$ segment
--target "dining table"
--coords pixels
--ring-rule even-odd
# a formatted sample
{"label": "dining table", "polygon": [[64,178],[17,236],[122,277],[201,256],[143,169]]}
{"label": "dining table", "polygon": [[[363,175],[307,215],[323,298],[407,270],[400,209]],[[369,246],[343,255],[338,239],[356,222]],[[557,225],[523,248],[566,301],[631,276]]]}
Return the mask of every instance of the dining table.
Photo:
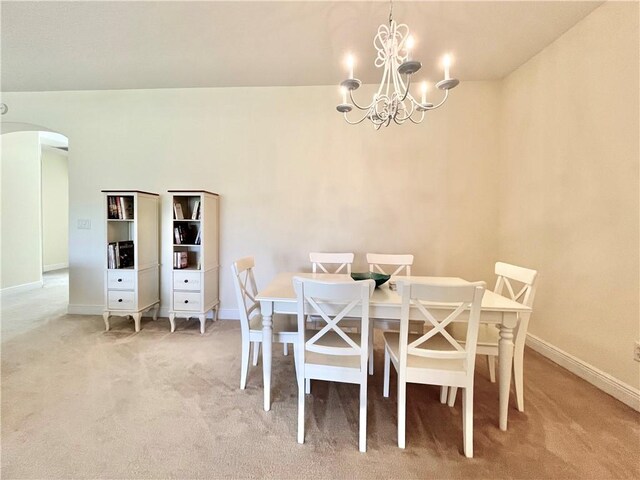
{"label": "dining table", "polygon": [[[297,314],[297,300],[293,285],[293,277],[299,277],[326,281],[345,282],[354,281],[346,274],[306,273],[287,272],[277,274],[265,288],[259,292],[256,298],[260,303],[263,335],[262,348],[264,394],[264,410],[269,412],[271,405],[272,341],[272,318],[274,314]],[[499,428],[503,431],[507,429],[508,413],[514,346],[514,330],[518,325],[519,319],[531,314],[531,308],[486,289],[482,300],[480,322],[496,325],[499,329]],[[441,285],[463,285],[471,282],[457,277],[409,276],[397,276],[375,289],[370,299],[369,316],[377,321],[384,320],[386,325],[395,322],[399,324],[402,300],[399,289],[391,288],[390,285],[396,285],[398,281],[426,283],[435,283]],[[425,304],[437,319],[444,318],[455,308],[448,304]],[[409,320],[425,320],[417,307],[411,307],[409,314]],[[456,320],[460,321],[467,320],[463,312]],[[310,308],[305,304],[305,314],[312,313]]]}

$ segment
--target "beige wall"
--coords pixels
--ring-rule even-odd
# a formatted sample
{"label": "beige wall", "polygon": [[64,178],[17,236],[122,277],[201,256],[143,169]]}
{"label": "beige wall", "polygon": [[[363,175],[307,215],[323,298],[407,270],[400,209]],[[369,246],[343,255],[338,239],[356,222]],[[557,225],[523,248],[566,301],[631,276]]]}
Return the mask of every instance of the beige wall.
{"label": "beige wall", "polygon": [[[161,306],[168,307],[170,272],[170,209],[166,189],[201,188],[221,193],[221,293],[223,309],[235,309],[229,271],[232,260],[245,255],[256,255],[259,283],[263,284],[278,271],[308,268],[308,251],[353,250],[359,255],[357,269],[363,270],[366,251],[415,253],[415,273],[459,275],[473,279],[488,279],[497,256],[496,208],[497,188],[495,173],[498,160],[497,113],[498,89],[494,82],[464,82],[455,92],[446,108],[433,112],[426,124],[384,129],[376,133],[370,125],[348,126],[334,109],[339,99],[337,87],[191,89],[83,92],[9,93],[2,98],[12,106],[9,114],[50,128],[69,137],[70,207],[70,303],[73,308],[85,305],[100,310],[103,300],[103,245],[104,233],[101,188],[140,189],[163,194]],[[91,219],[92,230],[76,230],[77,219]]]}
{"label": "beige wall", "polygon": [[42,190],[43,270],[46,271],[64,268],[68,265],[68,167],[67,153],[50,147],[42,146]]}
{"label": "beige wall", "polygon": [[501,259],[540,270],[539,287],[530,333],[636,388],[640,387],[640,364],[633,361],[634,342],[640,338],[639,298],[639,60],[638,3],[609,3],[597,9],[567,33],[505,79],[503,86],[501,140],[502,147],[501,166],[499,231]]}
{"label": "beige wall", "polygon": [[38,132],[18,132],[0,136],[1,150],[1,184],[2,188],[1,223],[1,285],[2,289],[41,282],[42,278],[41,259],[41,185],[40,148]]}

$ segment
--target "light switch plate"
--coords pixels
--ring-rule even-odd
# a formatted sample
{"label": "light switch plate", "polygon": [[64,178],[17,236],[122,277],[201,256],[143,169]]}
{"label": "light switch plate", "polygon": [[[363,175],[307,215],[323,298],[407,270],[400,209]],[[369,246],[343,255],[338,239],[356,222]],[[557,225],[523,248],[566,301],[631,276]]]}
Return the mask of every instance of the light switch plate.
{"label": "light switch plate", "polygon": [[89,219],[78,219],[77,224],[77,228],[80,229],[87,229],[87,230],[91,229],[91,220]]}

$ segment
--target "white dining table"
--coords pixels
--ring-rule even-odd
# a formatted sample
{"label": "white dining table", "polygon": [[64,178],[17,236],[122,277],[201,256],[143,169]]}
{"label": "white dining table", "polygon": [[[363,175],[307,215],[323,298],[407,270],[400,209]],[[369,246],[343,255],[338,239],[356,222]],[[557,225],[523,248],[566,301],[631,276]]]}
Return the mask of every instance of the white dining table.
{"label": "white dining table", "polygon": [[[488,290],[486,290],[482,302],[481,323],[498,325],[500,334],[499,349],[499,426],[502,431],[507,429],[508,412],[514,345],[514,330],[517,326],[519,316],[530,314],[532,309]],[[280,273],[256,297],[260,304],[263,321],[263,339],[262,346],[264,397],[264,411],[270,410],[271,402],[272,328],[272,317],[274,313],[283,314],[297,314],[297,301],[293,286],[293,276],[330,281],[353,281],[349,275],[316,273]],[[401,298],[399,292],[391,289],[388,284],[398,280],[455,285],[463,285],[470,282],[461,278],[453,277],[404,276],[392,277],[390,281],[375,289],[370,300],[369,318],[400,322]],[[443,319],[451,310],[451,305],[429,305],[430,311],[441,314]],[[417,308],[411,308],[409,316],[413,320],[425,320]],[[458,319],[465,320],[464,314]]]}

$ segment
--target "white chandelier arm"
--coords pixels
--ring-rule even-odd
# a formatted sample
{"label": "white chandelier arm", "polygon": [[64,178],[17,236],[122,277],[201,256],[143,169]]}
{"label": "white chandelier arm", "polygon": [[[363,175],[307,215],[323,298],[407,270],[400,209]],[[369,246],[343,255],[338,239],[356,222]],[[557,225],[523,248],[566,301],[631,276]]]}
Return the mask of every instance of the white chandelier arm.
{"label": "white chandelier arm", "polygon": [[425,111],[422,111],[419,120],[414,120],[413,116],[410,116],[409,119],[412,123],[416,124],[420,124],[424,119],[425,115]]}
{"label": "white chandelier arm", "polygon": [[440,107],[445,103],[447,99],[449,94],[449,90],[445,90],[445,95],[441,102],[436,105],[427,108],[427,110],[432,110],[436,109]]}
{"label": "white chandelier arm", "polygon": [[365,107],[360,106],[355,100],[353,96],[353,90],[349,90],[349,93],[350,99],[353,105],[360,110],[369,110],[374,104],[374,102]]}
{"label": "white chandelier arm", "polygon": [[347,116],[347,112],[344,112],[344,117],[347,123],[352,125],[356,125],[361,123],[370,116],[369,112],[365,113],[365,114],[360,120],[354,121],[349,120],[349,119]]}

